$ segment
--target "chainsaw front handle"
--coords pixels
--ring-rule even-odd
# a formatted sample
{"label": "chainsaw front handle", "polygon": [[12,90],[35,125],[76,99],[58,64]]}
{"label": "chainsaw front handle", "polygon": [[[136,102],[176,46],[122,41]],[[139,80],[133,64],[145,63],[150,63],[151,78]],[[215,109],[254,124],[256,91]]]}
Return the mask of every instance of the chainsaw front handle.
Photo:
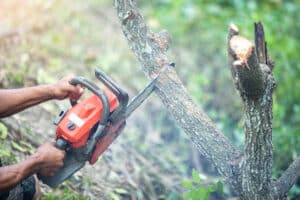
{"label": "chainsaw front handle", "polygon": [[119,103],[119,107],[124,108],[127,106],[129,98],[128,94],[115,82],[102,71],[100,69],[96,68],[95,70],[95,74],[99,81],[100,80],[117,98]]}
{"label": "chainsaw front handle", "polygon": [[126,110],[129,98],[128,94],[116,83],[102,71],[100,69],[96,68],[95,70],[95,74],[98,80],[99,80],[117,97],[119,105],[117,109],[111,114],[109,119],[113,124],[117,122],[122,118],[123,118],[126,112]]}

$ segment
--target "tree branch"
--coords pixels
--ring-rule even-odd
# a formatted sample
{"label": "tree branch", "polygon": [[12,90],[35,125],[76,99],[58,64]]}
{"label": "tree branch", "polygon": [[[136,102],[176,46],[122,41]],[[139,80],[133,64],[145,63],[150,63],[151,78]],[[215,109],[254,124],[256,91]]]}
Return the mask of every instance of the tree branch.
{"label": "tree branch", "polygon": [[[241,155],[240,151],[233,146],[228,140],[212,122],[208,117],[192,100],[173,68],[168,68],[160,77],[157,83],[157,88],[156,92],[170,113],[175,118],[176,122],[186,133],[197,147],[199,151],[215,165],[221,175],[229,181],[236,191],[239,191],[237,180],[239,171],[237,166],[239,162]],[[169,46],[170,38],[166,31],[155,33],[150,30],[145,23],[143,18],[139,12],[134,0],[115,0],[115,6],[122,25],[122,29],[130,47],[133,51],[142,65],[144,73],[149,76],[155,73],[163,66],[169,62],[165,53]]]}
{"label": "tree branch", "polygon": [[274,195],[276,199],[280,199],[287,195],[287,193],[297,180],[300,176],[300,157],[298,157],[288,168],[282,175],[274,184],[273,191],[274,189]]}
{"label": "tree branch", "polygon": [[266,64],[272,72],[274,65],[274,63],[269,56],[267,48],[267,44],[264,37],[264,30],[263,26],[260,22],[258,23],[254,23],[255,29],[255,39],[256,53],[260,64],[261,63]]}
{"label": "tree branch", "polygon": [[255,38],[256,54],[258,58],[259,62],[260,63],[267,64],[267,51],[266,44],[264,36],[264,31],[263,27],[261,23],[255,23]]}

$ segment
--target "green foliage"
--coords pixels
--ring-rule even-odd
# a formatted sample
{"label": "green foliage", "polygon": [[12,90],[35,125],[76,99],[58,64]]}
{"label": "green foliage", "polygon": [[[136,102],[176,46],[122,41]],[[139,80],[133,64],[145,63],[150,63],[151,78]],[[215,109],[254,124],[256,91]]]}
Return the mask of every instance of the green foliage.
{"label": "green foliage", "polygon": [[2,139],[6,139],[8,135],[8,131],[6,126],[2,123],[0,123],[0,138]]}
{"label": "green foliage", "polygon": [[76,191],[71,188],[67,187],[62,190],[53,190],[51,193],[43,194],[42,199],[49,200],[62,200],[60,199],[67,200],[89,200],[90,198],[85,196],[79,192]]}
{"label": "green foliage", "polygon": [[16,156],[15,156],[12,152],[11,146],[6,143],[5,142],[4,140],[0,139],[0,157],[3,165],[8,165],[16,162],[17,160]]}
{"label": "green foliage", "polygon": [[208,200],[209,197],[211,193],[217,191],[218,193],[223,195],[223,186],[221,182],[219,181],[215,184],[211,185],[207,185],[203,184],[201,180],[198,172],[194,169],[192,171],[192,180],[186,180],[182,182],[183,188],[184,186],[187,190],[188,191],[183,194],[183,199],[186,200]]}
{"label": "green foliage", "polygon": [[16,142],[15,141],[11,141],[12,148],[17,151],[25,153],[23,152],[26,152],[26,149],[21,146]]}
{"label": "green foliage", "polygon": [[263,23],[269,52],[275,63],[274,73],[277,84],[274,96],[274,127],[273,131],[274,155],[274,175],[279,176],[298,155],[300,151],[300,89],[300,65],[298,53],[300,50],[300,24],[294,20],[300,18],[300,2],[293,0],[286,1],[278,0],[250,1],[228,0],[219,0],[215,1],[201,0],[174,1],[168,0],[152,0],[150,5],[152,12],[148,14],[150,21],[156,20],[155,29],[166,28],[172,33],[175,48],[179,46],[191,50],[186,53],[187,56],[181,58],[180,63],[176,60],[178,66],[188,66],[190,72],[184,75],[185,81],[193,97],[206,111],[209,115],[236,145],[242,146],[243,142],[242,123],[242,110],[238,95],[230,90],[233,86],[227,65],[226,50],[226,37],[229,23],[233,22],[238,25],[242,35],[253,39],[253,23],[259,21]]}
{"label": "green foliage", "polygon": [[[250,1],[226,0],[209,1],[205,0],[172,1],[168,0],[153,0],[151,4],[153,12],[149,14],[150,19],[156,17],[159,24],[155,28],[167,28],[173,36],[174,45],[189,48],[188,57],[181,60],[193,59],[195,64],[188,65],[190,73],[185,75],[187,84],[195,100],[204,107],[209,114],[225,133],[240,147],[243,142],[241,116],[242,111],[238,95],[229,91],[234,87],[229,77],[229,68],[225,67],[227,61],[226,54],[226,37],[229,23],[233,22],[238,25],[242,35],[253,39],[253,23],[259,21],[263,23],[269,52],[275,63],[274,73],[277,84],[274,97],[274,175],[278,176],[300,152],[300,89],[300,65],[298,53],[300,49],[300,24],[294,20],[300,18],[300,6],[299,1],[266,0],[262,1],[254,0]],[[193,78],[196,74],[205,78],[204,82]],[[177,63],[177,66],[186,65],[183,63]]]}

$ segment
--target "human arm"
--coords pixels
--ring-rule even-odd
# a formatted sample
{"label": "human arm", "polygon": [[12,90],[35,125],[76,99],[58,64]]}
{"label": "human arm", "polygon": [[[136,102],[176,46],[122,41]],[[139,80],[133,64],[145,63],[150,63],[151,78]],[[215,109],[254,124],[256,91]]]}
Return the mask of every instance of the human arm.
{"label": "human arm", "polygon": [[55,148],[53,143],[47,143],[38,148],[35,154],[32,155],[26,160],[17,164],[1,167],[0,168],[0,194],[9,190],[18,184],[24,179],[29,176],[33,174],[38,173],[45,176],[51,176],[63,166],[64,151]]}
{"label": "human arm", "polygon": [[67,76],[54,84],[42,85],[24,88],[16,89],[0,89],[0,117],[6,117],[23,110],[34,105],[41,103],[48,100],[55,99],[63,99],[67,97],[74,99],[78,99],[83,92],[82,88],[79,86],[74,86],[68,83],[73,76]]}

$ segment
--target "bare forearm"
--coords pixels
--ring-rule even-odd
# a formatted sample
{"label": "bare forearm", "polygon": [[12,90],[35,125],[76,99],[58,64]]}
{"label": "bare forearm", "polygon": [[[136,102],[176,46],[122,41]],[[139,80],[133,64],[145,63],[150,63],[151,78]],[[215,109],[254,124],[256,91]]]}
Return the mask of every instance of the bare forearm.
{"label": "bare forearm", "polygon": [[63,161],[65,153],[64,151],[57,149],[54,145],[54,143],[48,142],[41,146],[37,149],[36,153],[31,156],[26,160],[18,164],[2,167],[0,167],[0,194],[12,188],[18,184],[24,179],[33,174],[41,174],[44,176],[51,176],[59,169],[63,166]]}
{"label": "bare forearm", "polygon": [[26,160],[20,163],[14,165],[4,166],[5,167],[0,167],[0,194],[9,190],[21,182],[22,180],[31,175],[37,173],[40,168],[40,159],[36,156],[38,155],[33,155]]}
{"label": "bare forearm", "polygon": [[33,87],[18,89],[4,89],[0,90],[0,117],[5,117],[15,113],[23,110],[29,107],[37,104],[54,98],[53,91],[53,86],[49,85],[40,85],[42,86],[37,86]]}

